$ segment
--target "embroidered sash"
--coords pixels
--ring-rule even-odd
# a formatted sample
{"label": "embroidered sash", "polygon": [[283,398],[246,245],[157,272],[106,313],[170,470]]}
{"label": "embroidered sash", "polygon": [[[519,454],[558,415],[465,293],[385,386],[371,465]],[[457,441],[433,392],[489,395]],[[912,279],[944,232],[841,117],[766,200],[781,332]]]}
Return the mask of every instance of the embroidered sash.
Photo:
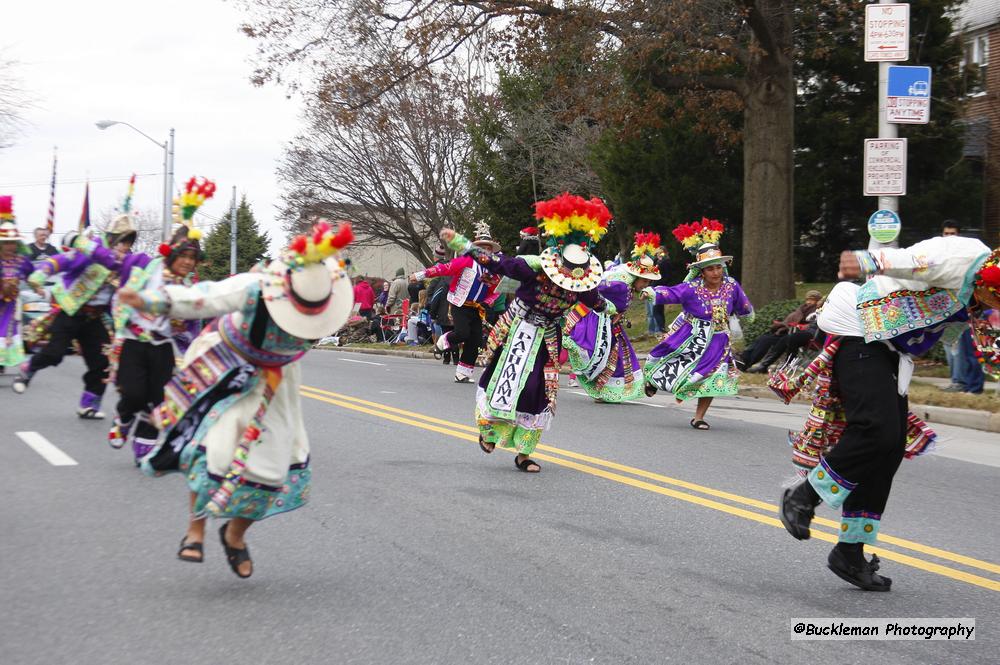
{"label": "embroidered sash", "polygon": [[508,419],[515,419],[517,400],[533,367],[534,360],[543,341],[542,328],[522,319],[517,321],[510,332],[508,341],[504,348],[489,386],[489,407],[494,414]]}

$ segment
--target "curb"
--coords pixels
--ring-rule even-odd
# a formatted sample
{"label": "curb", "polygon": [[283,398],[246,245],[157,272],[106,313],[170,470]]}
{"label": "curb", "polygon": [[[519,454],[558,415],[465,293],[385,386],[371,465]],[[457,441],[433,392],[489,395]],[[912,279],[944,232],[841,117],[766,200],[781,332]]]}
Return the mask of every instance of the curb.
{"label": "curb", "polygon": [[[935,406],[931,405],[910,404],[910,410],[928,423],[937,423],[991,432],[1000,432],[1000,414],[988,411]],[[435,356],[429,352],[400,349],[377,349],[323,346],[314,348],[326,351],[331,351],[435,360]],[[758,386],[744,386],[739,389],[739,396],[758,399],[769,399],[775,401],[780,401],[769,388]],[[808,403],[807,401],[795,399],[800,403]]]}
{"label": "curb", "polygon": [[433,353],[428,352],[403,349],[394,349],[390,348],[382,349],[355,348],[345,347],[319,346],[315,346],[314,349],[324,351],[344,352],[371,355],[379,355],[410,358],[435,360]]}
{"label": "curb", "polygon": [[[936,423],[991,432],[1000,432],[1000,414],[988,411],[917,404],[910,404],[910,411],[928,423]],[[740,387],[739,396],[759,399],[771,399],[775,401],[781,401],[769,388],[757,386]],[[806,400],[794,399],[793,402],[810,403]]]}

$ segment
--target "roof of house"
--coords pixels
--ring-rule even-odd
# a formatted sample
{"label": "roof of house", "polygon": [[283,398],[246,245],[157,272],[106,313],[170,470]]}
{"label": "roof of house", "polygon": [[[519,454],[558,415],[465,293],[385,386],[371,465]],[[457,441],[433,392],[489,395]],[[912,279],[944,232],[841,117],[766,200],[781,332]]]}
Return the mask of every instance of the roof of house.
{"label": "roof of house", "polygon": [[1000,23],[1000,4],[995,0],[967,0],[958,7],[954,23],[957,31],[965,33],[995,24]]}

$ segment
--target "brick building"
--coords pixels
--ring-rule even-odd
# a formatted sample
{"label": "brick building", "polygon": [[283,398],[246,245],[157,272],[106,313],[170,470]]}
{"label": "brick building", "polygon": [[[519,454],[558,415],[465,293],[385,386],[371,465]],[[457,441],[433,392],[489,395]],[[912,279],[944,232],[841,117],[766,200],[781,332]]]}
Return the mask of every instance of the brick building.
{"label": "brick building", "polygon": [[959,9],[955,25],[962,37],[964,49],[963,63],[972,70],[978,70],[978,76],[969,76],[966,92],[968,99],[966,116],[967,130],[965,156],[980,161],[983,175],[983,239],[990,247],[1000,245],[1000,61],[991,66],[989,62],[991,46],[996,54],[1000,54],[1000,0],[967,0]]}

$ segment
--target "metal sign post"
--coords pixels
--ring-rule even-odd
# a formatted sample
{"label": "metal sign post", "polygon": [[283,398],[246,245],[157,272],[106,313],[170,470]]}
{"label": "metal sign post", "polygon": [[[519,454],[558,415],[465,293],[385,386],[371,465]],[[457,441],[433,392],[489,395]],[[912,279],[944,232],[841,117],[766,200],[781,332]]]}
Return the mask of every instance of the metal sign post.
{"label": "metal sign post", "polygon": [[230,276],[235,275],[237,271],[237,213],[236,188],[234,185],[232,193],[231,209],[230,232]]}
{"label": "metal sign post", "polygon": [[[865,7],[865,60],[879,62],[878,117],[878,144],[872,144],[873,139],[865,139],[865,196],[878,196],[878,210],[898,213],[898,196],[905,193],[906,141],[898,139],[897,126],[889,122],[887,109],[889,62],[906,61],[909,56],[909,4],[895,3],[890,0],[880,0],[878,4],[870,4]],[[896,242],[881,243],[872,235],[868,249],[877,249],[883,246],[898,246]],[[901,165],[901,179],[897,170]]]}

